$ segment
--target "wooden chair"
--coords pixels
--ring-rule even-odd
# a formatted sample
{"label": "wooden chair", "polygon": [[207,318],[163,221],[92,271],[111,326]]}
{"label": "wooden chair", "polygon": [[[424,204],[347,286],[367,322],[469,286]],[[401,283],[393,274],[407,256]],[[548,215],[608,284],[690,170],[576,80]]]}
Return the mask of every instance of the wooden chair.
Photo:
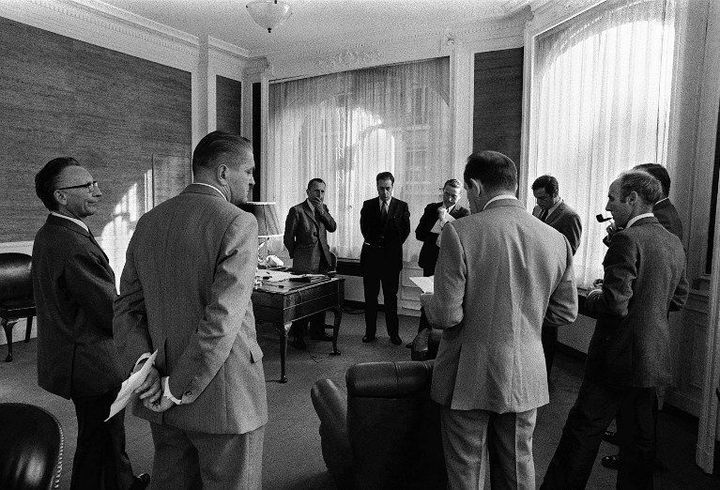
{"label": "wooden chair", "polygon": [[31,275],[31,256],[23,253],[0,253],[0,322],[5,333],[8,345],[8,354],[5,361],[9,362],[13,360],[13,354],[12,329],[19,319],[26,318],[27,322],[25,341],[29,341],[32,328],[32,322],[36,312],[33,295]]}
{"label": "wooden chair", "polygon": [[62,466],[64,439],[62,428],[54,415],[37,406],[21,403],[0,403],[0,476],[0,488],[29,490],[54,489],[59,487]]}

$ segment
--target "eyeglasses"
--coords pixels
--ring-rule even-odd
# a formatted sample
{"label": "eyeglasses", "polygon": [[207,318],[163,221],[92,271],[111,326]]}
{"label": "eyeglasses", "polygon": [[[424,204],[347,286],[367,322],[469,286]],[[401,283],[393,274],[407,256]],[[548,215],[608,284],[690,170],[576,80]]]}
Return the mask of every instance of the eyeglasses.
{"label": "eyeglasses", "polygon": [[84,188],[90,193],[92,193],[93,189],[98,185],[98,181],[92,181],[84,184],[62,187],[55,189],[58,190],[79,189]]}

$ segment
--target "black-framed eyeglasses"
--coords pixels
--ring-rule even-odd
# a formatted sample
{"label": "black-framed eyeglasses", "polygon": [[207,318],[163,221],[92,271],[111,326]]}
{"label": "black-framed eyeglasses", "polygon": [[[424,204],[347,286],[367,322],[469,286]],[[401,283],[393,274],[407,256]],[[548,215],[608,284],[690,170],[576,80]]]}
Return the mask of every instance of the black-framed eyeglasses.
{"label": "black-framed eyeglasses", "polygon": [[98,181],[93,181],[82,184],[57,188],[56,190],[63,190],[76,189],[85,188],[87,191],[91,193],[96,186],[98,185]]}

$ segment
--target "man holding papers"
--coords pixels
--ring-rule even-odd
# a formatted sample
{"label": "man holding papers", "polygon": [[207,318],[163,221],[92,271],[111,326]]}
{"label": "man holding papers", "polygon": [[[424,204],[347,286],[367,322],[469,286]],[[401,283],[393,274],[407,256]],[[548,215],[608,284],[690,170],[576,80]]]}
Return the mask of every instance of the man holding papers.
{"label": "man holding papers", "polygon": [[[462,193],[462,184],[456,179],[448,179],[442,188],[443,194],[443,201],[428,204],[425,208],[423,214],[415,231],[416,239],[423,242],[419,257],[418,264],[423,270],[423,276],[428,277],[433,275],[439,251],[439,234],[446,223],[469,215],[470,211],[457,203]],[[424,310],[422,308],[418,332],[429,327]]]}
{"label": "man holding papers", "polygon": [[128,248],[126,264],[121,279],[120,294],[115,304],[114,338],[126,373],[139,368],[152,351],[159,350],[149,377],[156,381],[141,396],[150,393],[137,414],[149,419],[155,448],[153,479],[153,488],[260,488],[264,427],[268,419],[265,380],[262,362],[263,354],[257,342],[251,297],[257,261],[257,223],[253,215],[238,208],[253,185],[254,160],[251,143],[240,136],[214,131],[200,141],[193,154],[194,181],[179,195],[157,206],[140,218]]}
{"label": "man holding papers", "polygon": [[36,193],[50,212],[46,222],[38,232],[34,240],[32,266],[33,287],[38,319],[38,384],[47,391],[73,400],[78,424],[78,436],[70,484],[71,488],[113,489],[144,488],[150,480],[147,474],[135,478],[125,448],[124,411],[106,421],[111,404],[119,390],[122,378],[117,368],[112,328],[113,302],[115,295],[115,277],[105,254],[94,238],[84,220],[95,213],[102,194],[93,176],[74,159],[65,157],[51,160],[35,176]]}

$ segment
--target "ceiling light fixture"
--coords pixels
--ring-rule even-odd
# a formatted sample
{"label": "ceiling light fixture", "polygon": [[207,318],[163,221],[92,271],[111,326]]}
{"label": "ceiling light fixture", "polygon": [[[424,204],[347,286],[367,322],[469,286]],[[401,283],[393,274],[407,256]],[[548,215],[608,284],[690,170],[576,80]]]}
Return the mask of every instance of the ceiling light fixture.
{"label": "ceiling light fixture", "polygon": [[288,19],[292,13],[290,5],[286,2],[275,0],[256,0],[249,2],[246,6],[249,14],[253,21],[270,32]]}

